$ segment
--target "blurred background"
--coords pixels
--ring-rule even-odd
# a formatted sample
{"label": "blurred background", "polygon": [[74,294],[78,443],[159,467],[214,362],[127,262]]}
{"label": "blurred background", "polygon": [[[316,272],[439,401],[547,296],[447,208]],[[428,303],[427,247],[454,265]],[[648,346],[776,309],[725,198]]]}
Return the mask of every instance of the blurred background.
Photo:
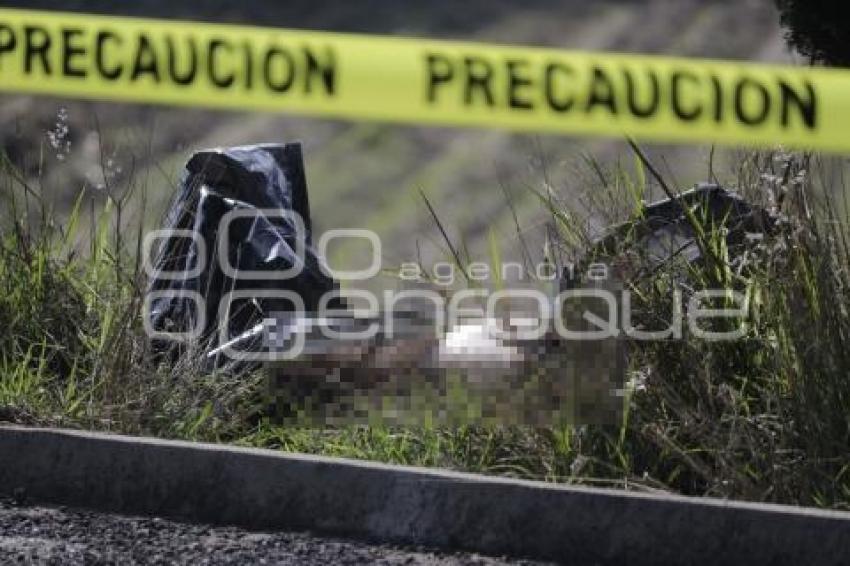
{"label": "blurred background", "polygon": [[[550,217],[533,191],[551,190],[561,198],[580,203],[592,186],[588,157],[605,167],[634,169],[634,160],[623,141],[511,134],[497,131],[404,126],[328,120],[245,112],[210,111],[8,95],[0,97],[0,147],[28,178],[38,180],[46,198],[60,210],[69,209],[83,186],[93,202],[105,200],[107,190],[120,193],[132,186],[145,192],[145,205],[135,204],[125,221],[134,223],[142,215],[148,229],[157,226],[179,181],[182,166],[194,149],[261,142],[301,141],[304,146],[313,220],[317,233],[332,228],[371,228],[383,241],[384,267],[391,269],[402,262],[422,260],[425,264],[446,258],[447,249],[419,191],[424,192],[456,245],[473,258],[486,258],[488,241],[497,240],[505,261],[519,258],[524,247],[539,257]],[[241,0],[111,2],[106,0],[2,0],[2,6],[250,24],[296,28],[486,41],[591,50],[666,54],[783,63],[796,60],[783,41],[778,14],[771,0],[700,1],[696,0],[472,0],[467,2],[375,0],[358,2]],[[681,189],[708,179],[709,154],[719,179],[734,166],[733,152],[702,146],[652,146],[645,147]],[[364,264],[366,254],[353,243],[335,246],[329,262],[339,268],[355,268]],[[601,226],[618,218],[613,209],[610,218],[590,219]]]}

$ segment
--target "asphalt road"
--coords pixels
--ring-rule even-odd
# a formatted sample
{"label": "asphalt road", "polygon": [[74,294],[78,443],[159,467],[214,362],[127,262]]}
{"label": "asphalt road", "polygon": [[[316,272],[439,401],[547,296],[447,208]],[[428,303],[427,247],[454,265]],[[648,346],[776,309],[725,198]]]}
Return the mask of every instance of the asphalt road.
{"label": "asphalt road", "polygon": [[105,564],[179,564],[206,565],[231,564],[419,564],[434,565],[463,564],[470,565],[535,564],[539,563],[490,558],[467,554],[446,554],[419,548],[403,548],[293,533],[257,533],[234,528],[187,524],[157,518],[121,516],[77,510],[17,505],[8,501],[0,501],[0,564],[96,565]]}

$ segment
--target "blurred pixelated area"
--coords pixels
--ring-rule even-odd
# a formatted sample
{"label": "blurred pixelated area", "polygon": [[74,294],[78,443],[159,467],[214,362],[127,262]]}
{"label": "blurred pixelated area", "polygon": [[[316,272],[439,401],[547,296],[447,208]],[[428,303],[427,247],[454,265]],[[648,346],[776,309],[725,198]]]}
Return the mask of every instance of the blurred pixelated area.
{"label": "blurred pixelated area", "polygon": [[[410,426],[515,425],[539,427],[590,424],[617,424],[622,418],[626,356],[625,340],[621,337],[585,339],[565,338],[550,320],[542,336],[532,339],[517,338],[519,326],[541,324],[535,315],[506,314],[502,318],[469,317],[440,332],[433,311],[399,309],[380,319],[346,318],[324,320],[284,317],[269,320],[266,340],[270,351],[290,348],[299,331],[304,341],[301,353],[293,359],[267,363],[268,415],[278,423],[313,428],[350,425]],[[564,303],[561,311],[565,327],[574,332],[599,332],[599,327],[589,319],[611,320],[605,300],[584,297]],[[331,338],[320,327],[352,335],[373,324],[379,328],[369,339]],[[623,286],[615,281],[571,281],[587,289],[603,288],[618,296]]]}

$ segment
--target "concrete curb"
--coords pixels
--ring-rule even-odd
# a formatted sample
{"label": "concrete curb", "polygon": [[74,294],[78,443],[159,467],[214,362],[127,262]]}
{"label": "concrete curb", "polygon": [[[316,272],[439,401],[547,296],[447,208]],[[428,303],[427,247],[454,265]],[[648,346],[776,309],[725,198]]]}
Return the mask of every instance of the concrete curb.
{"label": "concrete curb", "polygon": [[499,555],[520,556],[579,564],[846,564],[850,557],[850,514],[780,506],[640,494],[611,490],[561,486],[449,472],[223,446],[70,431],[0,426],[0,494],[7,495],[17,488],[25,488],[32,501],[135,514],[148,514],[261,529],[302,530],[392,542],[424,545]]}

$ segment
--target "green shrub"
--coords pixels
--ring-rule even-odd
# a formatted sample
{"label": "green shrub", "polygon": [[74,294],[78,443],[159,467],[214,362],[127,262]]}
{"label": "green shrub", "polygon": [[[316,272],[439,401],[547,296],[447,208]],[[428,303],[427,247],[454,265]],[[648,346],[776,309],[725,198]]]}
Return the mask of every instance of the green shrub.
{"label": "green shrub", "polygon": [[850,43],[847,39],[847,30],[850,25],[850,7],[844,2],[836,0],[774,0],[780,12],[781,25],[786,29],[786,39],[789,45],[811,60],[824,63],[831,66],[850,67]]}
{"label": "green shrub", "polygon": [[[670,291],[677,286],[697,289],[720,285],[744,291],[750,299],[744,339],[716,344],[695,339],[633,344],[623,422],[617,427],[404,429],[354,428],[331,430],[299,430],[272,425],[261,416],[262,376],[202,372],[199,352],[188,352],[173,363],[153,364],[148,357],[140,319],[144,282],[137,258],[138,245],[121,219],[128,200],[107,194],[84,213],[90,197],[82,193],[69,217],[60,220],[40,200],[40,190],[29,185],[7,161],[0,177],[0,198],[4,200],[0,258],[0,419],[267,447],[542,479],[830,507],[850,506],[850,312],[850,262],[843,186],[816,182],[824,166],[814,158],[771,153],[747,155],[733,184],[747,199],[772,207],[784,219],[783,228],[751,250],[744,270],[721,261],[701,266],[673,261],[629,281],[641,311],[659,320],[670,320]],[[634,175],[590,162],[601,206],[637,216],[648,184],[664,181],[644,174],[646,163],[638,160]],[[563,241],[547,247],[547,258],[555,248],[575,248],[590,238],[579,230],[587,213],[545,198]],[[704,248],[724,259],[719,229],[694,214]]]}

